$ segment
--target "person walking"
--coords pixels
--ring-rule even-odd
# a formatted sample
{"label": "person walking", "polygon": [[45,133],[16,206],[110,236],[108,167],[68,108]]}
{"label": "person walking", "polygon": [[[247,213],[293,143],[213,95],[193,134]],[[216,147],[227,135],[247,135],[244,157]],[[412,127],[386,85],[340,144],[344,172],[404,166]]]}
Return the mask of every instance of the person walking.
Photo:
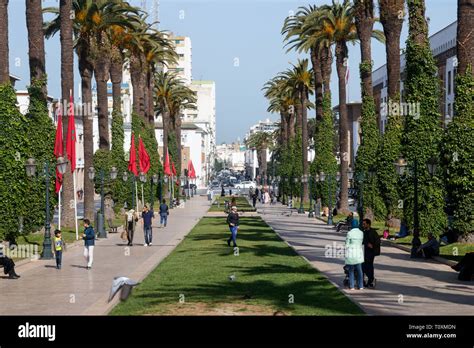
{"label": "person walking", "polygon": [[84,256],[86,260],[87,264],[87,268],[89,271],[92,267],[93,261],[93,254],[95,242],[95,235],[93,227],[90,224],[90,220],[88,219],[84,219],[84,227],[85,229],[83,234],[82,237],[84,241]]}
{"label": "person walking", "polygon": [[266,204],[270,203],[270,196],[268,190],[266,190],[264,194],[264,203]]}
{"label": "person walking", "polygon": [[149,209],[147,205],[145,205],[142,212],[144,234],[144,237],[145,241],[144,246],[151,246],[152,244],[152,220],[154,217],[154,213],[152,209]]}
{"label": "person walking", "polygon": [[347,233],[345,245],[346,254],[345,259],[345,263],[348,267],[349,279],[349,286],[350,290],[355,290],[355,271],[357,274],[357,281],[359,290],[363,290],[364,287],[363,282],[363,277],[362,264],[364,261],[364,251],[363,246],[364,234],[358,227],[358,223],[357,219],[353,219],[351,223],[351,230]]}
{"label": "person walking", "polygon": [[166,201],[167,200],[163,199],[159,209],[160,219],[160,228],[166,227],[167,225],[167,220],[169,213],[169,208],[166,203]]}
{"label": "person walking", "polygon": [[227,219],[227,223],[228,223],[231,234],[231,236],[227,241],[228,246],[230,247],[230,243],[232,240],[233,244],[233,248],[237,247],[236,239],[237,237],[237,233],[239,226],[239,215],[237,211],[237,207],[233,206],[230,213],[228,214]]}
{"label": "person walking", "polygon": [[256,187],[255,191],[255,195],[258,200],[260,199],[260,191],[258,187]]}
{"label": "person walking", "polygon": [[55,256],[56,262],[56,267],[57,269],[61,269],[62,261],[62,255],[63,251],[66,251],[66,245],[63,239],[62,240],[62,235],[60,230],[56,229],[54,233],[55,236],[53,240],[53,251]]}
{"label": "person walking", "polygon": [[134,209],[130,209],[125,215],[125,223],[127,234],[128,246],[133,246],[134,230],[135,232],[136,222],[138,221],[138,217]]}
{"label": "person walking", "polygon": [[363,228],[364,238],[363,242],[364,246],[364,262],[362,266],[364,274],[366,275],[368,279],[365,285],[368,288],[374,288],[374,262],[375,256],[380,255],[380,245],[381,241],[380,237],[376,231],[371,226],[371,219],[363,219],[362,228]]}
{"label": "person walking", "polygon": [[4,242],[0,237],[0,266],[3,266],[5,275],[7,274],[9,275],[9,279],[17,279],[21,277],[15,272],[15,264],[13,260],[5,255],[4,250]]}

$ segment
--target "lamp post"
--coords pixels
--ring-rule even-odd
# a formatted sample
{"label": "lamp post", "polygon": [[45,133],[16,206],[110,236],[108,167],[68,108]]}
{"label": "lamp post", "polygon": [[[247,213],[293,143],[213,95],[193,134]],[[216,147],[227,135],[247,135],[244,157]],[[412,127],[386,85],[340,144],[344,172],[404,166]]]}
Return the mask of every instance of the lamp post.
{"label": "lamp post", "polygon": [[320,172],[319,174],[319,178],[321,182],[324,182],[327,177],[328,181],[328,210],[329,208],[328,216],[328,220],[327,224],[330,225],[334,224],[333,223],[332,204],[332,181],[335,180],[337,184],[340,179],[341,176],[339,172],[335,175],[329,174],[323,173],[325,172]]}
{"label": "lamp post", "polygon": [[168,184],[169,189],[169,207],[171,210],[174,206],[173,205],[172,195],[171,186],[169,184],[172,180],[169,180],[168,175],[167,177],[165,174],[164,179],[165,184]]}
{"label": "lamp post", "polygon": [[[294,179],[293,177],[293,181],[295,185],[294,187],[296,188],[296,185],[298,185],[299,180],[296,176]],[[293,185],[292,188],[291,199],[292,203],[291,205],[293,208],[293,196],[294,198],[293,191]],[[296,195],[296,192],[295,193]]]}
{"label": "lamp post", "polygon": [[[131,195],[132,193],[131,205],[130,209],[134,209],[135,205],[135,179],[136,181],[135,175],[132,175],[131,184]],[[122,179],[125,182],[129,181],[128,180],[128,172],[123,172]]]}
{"label": "lamp post", "polygon": [[308,218],[314,218],[313,202],[312,191],[312,184],[313,178],[311,175],[308,177],[309,191],[309,209]]}
{"label": "lamp post", "polygon": [[154,174],[151,179],[150,182],[150,206],[151,210],[154,210],[153,205],[154,207],[154,196],[153,185],[158,183],[158,179],[159,181],[158,175]]}
{"label": "lamp post", "polygon": [[161,204],[163,198],[162,189],[163,187],[162,182],[163,178],[162,178],[161,174],[162,173],[158,174],[158,185],[159,183],[158,193],[159,203]]}
{"label": "lamp post", "polygon": [[[53,259],[53,254],[51,248],[51,236],[50,213],[49,201],[50,199],[49,195],[50,183],[50,164],[48,160],[44,163],[45,187],[46,192],[45,199],[45,232],[43,244],[43,251],[41,259],[46,260]],[[27,177],[31,178],[35,176],[36,172],[36,162],[34,158],[29,158],[25,164],[25,168]],[[64,157],[59,157],[56,162],[56,166],[60,174],[64,174],[66,171],[68,161],[63,158]]]}
{"label": "lamp post", "polygon": [[[104,170],[101,168],[100,173],[101,200],[100,211],[97,215],[97,227],[99,235],[99,238],[107,238],[107,235],[104,224],[105,212],[105,208],[104,185]],[[93,181],[95,177],[95,167],[90,167],[88,171],[89,180]],[[110,171],[110,179],[114,181],[117,177],[117,169],[113,166]]]}
{"label": "lamp post", "polygon": [[300,206],[298,210],[298,214],[304,214],[304,208],[303,204],[304,196],[304,184],[308,182],[308,178],[307,175],[303,175],[301,178],[300,182],[301,182],[300,202]]}
{"label": "lamp post", "polygon": [[[414,225],[412,245],[419,237],[419,224],[418,201],[418,183],[417,170],[418,164],[415,158],[413,165],[414,165],[413,169],[414,181],[414,208],[413,213]],[[401,156],[394,164],[397,172],[400,176],[404,175],[406,169],[408,164],[406,160]]]}

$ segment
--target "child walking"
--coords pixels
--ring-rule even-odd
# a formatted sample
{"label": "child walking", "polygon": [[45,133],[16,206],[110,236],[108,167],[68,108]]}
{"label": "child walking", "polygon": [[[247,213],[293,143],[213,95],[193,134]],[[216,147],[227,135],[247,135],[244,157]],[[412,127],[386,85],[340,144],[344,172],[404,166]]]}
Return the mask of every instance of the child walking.
{"label": "child walking", "polygon": [[56,260],[56,267],[57,269],[61,269],[62,261],[62,254],[66,249],[66,245],[62,238],[62,236],[61,231],[56,229],[54,233],[55,237],[54,238],[54,248],[53,248]]}

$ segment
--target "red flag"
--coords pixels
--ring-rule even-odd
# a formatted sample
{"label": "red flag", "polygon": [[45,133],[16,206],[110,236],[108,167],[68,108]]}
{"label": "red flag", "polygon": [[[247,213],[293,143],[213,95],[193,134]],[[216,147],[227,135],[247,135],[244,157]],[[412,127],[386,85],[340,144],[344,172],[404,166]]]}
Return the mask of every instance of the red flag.
{"label": "red flag", "polygon": [[188,163],[188,177],[191,179],[195,179],[196,177],[196,175],[195,170],[191,159]]}
{"label": "red flag", "polygon": [[[62,116],[61,107],[59,107],[57,127],[56,132],[55,141],[54,154],[56,158],[63,156],[63,144],[62,123]],[[56,188],[56,193],[58,193],[59,192],[62,185],[62,175],[58,170],[56,167],[56,180],[55,184]]]}
{"label": "red flag", "polygon": [[138,176],[138,172],[136,162],[136,158],[135,139],[134,135],[132,132],[131,143],[129,159],[129,163],[128,170],[134,174],[136,176]]}
{"label": "red flag", "polygon": [[139,143],[139,149],[138,151],[139,155],[139,159],[140,171],[146,174],[150,168],[150,158],[147,152],[141,137],[140,136]]}
{"label": "red flag", "polygon": [[70,99],[70,104],[68,116],[68,124],[66,144],[66,148],[67,156],[71,164],[71,173],[75,172],[76,166],[76,134],[74,114],[73,107],[73,98],[71,94]]}
{"label": "red flag", "polygon": [[164,170],[164,174],[170,176],[172,175],[170,168],[170,161],[168,152],[167,152],[165,157]]}
{"label": "red flag", "polygon": [[176,173],[176,169],[174,165],[174,162],[172,162],[172,172],[173,176],[177,177],[176,176],[177,172]]}

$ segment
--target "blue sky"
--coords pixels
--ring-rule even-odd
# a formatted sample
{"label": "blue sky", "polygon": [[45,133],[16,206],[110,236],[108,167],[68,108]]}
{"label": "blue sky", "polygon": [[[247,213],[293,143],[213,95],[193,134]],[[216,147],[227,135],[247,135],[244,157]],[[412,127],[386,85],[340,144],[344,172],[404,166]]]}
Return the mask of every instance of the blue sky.
{"label": "blue sky", "polygon": [[[267,103],[260,90],[264,83],[279,72],[289,68],[289,62],[295,62],[298,56],[292,52],[286,54],[280,33],[284,18],[301,6],[312,4],[320,5],[330,0],[305,1],[293,0],[160,0],[159,13],[160,29],[171,31],[176,34],[191,37],[193,49],[193,79],[215,80],[216,84],[217,142],[231,142],[243,137],[251,125],[266,118],[277,120],[279,116],[266,113]],[[17,89],[24,89],[29,82],[28,49],[24,0],[11,0],[9,7],[10,61],[11,73],[22,78],[17,84]],[[430,34],[434,33],[456,20],[456,0],[426,0],[427,8],[427,15],[430,19]],[[57,98],[60,94],[60,50],[58,36],[46,42],[46,52],[49,94]],[[349,45],[349,56],[350,77],[349,86],[349,97],[351,101],[360,100],[360,91],[358,75],[358,66],[360,59],[360,50],[358,45]],[[373,41],[373,57],[375,68],[385,64],[385,49],[382,44]],[[333,105],[337,105],[337,84],[335,67],[332,75]],[[144,2],[151,16],[153,0],[131,0],[132,5],[141,6]],[[407,36],[408,22],[406,17],[402,34],[402,48]],[[57,6],[58,0],[43,0],[43,7]],[[80,79],[76,70],[75,84],[77,95]],[[239,64],[235,67],[236,58]]]}

